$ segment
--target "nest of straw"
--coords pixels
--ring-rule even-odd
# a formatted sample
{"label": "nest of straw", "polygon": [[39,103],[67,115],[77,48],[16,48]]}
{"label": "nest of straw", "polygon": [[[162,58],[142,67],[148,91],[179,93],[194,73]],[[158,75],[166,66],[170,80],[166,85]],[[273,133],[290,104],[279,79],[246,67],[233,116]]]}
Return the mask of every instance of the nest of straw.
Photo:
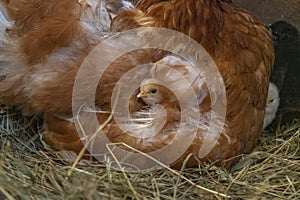
{"label": "nest of straw", "polygon": [[230,172],[211,165],[203,165],[193,169],[184,169],[177,171],[167,168],[156,171],[130,173],[123,171],[117,171],[96,162],[88,165],[78,165],[73,167],[62,159],[42,141],[42,120],[37,116],[27,118],[23,117],[18,111],[1,108],[0,113],[0,149],[1,153],[0,160],[0,199],[124,199],[222,199],[226,198],[241,199],[300,199],[300,120],[295,119],[293,122],[268,129],[262,133],[257,149],[254,153],[244,159]]}

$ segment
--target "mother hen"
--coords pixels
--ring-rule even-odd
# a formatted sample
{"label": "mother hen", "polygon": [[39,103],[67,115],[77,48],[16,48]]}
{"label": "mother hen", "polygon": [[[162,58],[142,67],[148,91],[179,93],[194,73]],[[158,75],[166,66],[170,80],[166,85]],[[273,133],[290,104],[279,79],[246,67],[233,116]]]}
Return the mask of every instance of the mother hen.
{"label": "mother hen", "polygon": [[[223,78],[226,88],[227,103],[226,126],[224,133],[231,140],[221,137],[216,145],[212,150],[202,161],[214,162],[228,169],[238,160],[237,156],[243,153],[250,153],[255,148],[258,136],[262,128],[269,79],[274,59],[274,52],[272,42],[269,33],[262,23],[256,17],[237,7],[229,0],[171,0],[167,1],[151,0],[135,0],[136,9],[121,10],[113,20],[111,25],[112,31],[121,31],[138,27],[162,27],[176,30],[189,36],[201,44],[214,60]],[[29,46],[38,53],[25,56],[28,69],[23,68],[24,53],[15,60],[23,65],[10,71],[2,66],[0,72],[3,77],[0,87],[0,93],[6,102],[18,103],[22,102],[23,107],[30,106],[36,111],[54,114],[69,114],[71,107],[70,94],[78,67],[70,67],[71,65],[79,66],[88,52],[102,39],[93,37],[100,35],[94,33],[95,27],[91,26],[77,26],[78,21],[83,24],[83,15],[78,15],[77,9],[71,9],[71,12],[60,16],[59,22],[64,21],[73,22],[68,20],[68,16],[75,16],[74,24],[70,30],[83,30],[75,34],[68,34],[61,38],[54,38],[54,43],[50,42],[54,48],[40,51],[38,50],[44,38],[34,43],[29,42]],[[57,149],[66,149],[78,152],[82,146],[72,123],[48,117],[47,123],[49,128],[46,135],[47,141]],[[115,142],[124,142],[141,150],[150,151],[170,141],[160,141],[159,134],[157,140],[159,144],[150,143],[146,140],[142,142],[132,136],[128,136],[111,122],[111,126],[106,129],[108,136]],[[116,61],[109,75],[119,70],[123,72],[144,61],[158,61],[152,58],[152,51],[143,51],[142,53],[136,52],[124,57],[125,61]],[[190,148],[171,166],[179,167],[190,152],[196,156],[187,162],[190,167],[197,165],[197,157],[199,149],[202,143],[201,139],[196,138]],[[67,52],[65,57],[56,56],[55,63],[50,57],[41,65],[56,66],[52,68],[40,66],[34,63],[55,50],[58,54],[62,51]],[[56,30],[48,29],[43,30],[43,26],[37,26],[32,32],[52,33]],[[19,76],[23,76],[28,73],[28,77],[36,80],[26,83],[24,79],[20,82]],[[130,56],[136,56],[141,60],[132,63]],[[63,124],[63,129],[58,130],[54,124]],[[103,103],[110,103],[101,99],[101,90],[97,98]],[[102,16],[97,20],[88,21],[96,23],[103,19]],[[40,73],[31,75],[37,68]],[[62,90],[61,83],[68,84]],[[112,88],[108,88],[107,94],[111,94]],[[20,39],[26,47],[26,34],[25,40]],[[48,9],[40,11],[44,14]],[[210,106],[205,104],[209,111]],[[12,80],[5,83],[8,78]],[[88,43],[95,40],[94,44]],[[9,32],[4,34],[13,34]]]}
{"label": "mother hen", "polygon": [[225,167],[229,167],[236,162],[236,159],[229,159],[244,153],[250,153],[255,148],[257,140],[262,128],[267,94],[270,75],[274,60],[274,50],[270,34],[259,20],[248,12],[237,7],[229,0],[183,0],[161,1],[141,0],[135,5],[141,9],[120,11],[119,15],[113,20],[113,27],[125,29],[129,29],[142,26],[153,26],[169,28],[183,33],[194,39],[202,45],[214,60],[223,78],[226,88],[227,103],[226,126],[225,132],[231,139],[230,144],[225,140],[219,142],[205,160],[215,161],[219,160],[221,165]]}

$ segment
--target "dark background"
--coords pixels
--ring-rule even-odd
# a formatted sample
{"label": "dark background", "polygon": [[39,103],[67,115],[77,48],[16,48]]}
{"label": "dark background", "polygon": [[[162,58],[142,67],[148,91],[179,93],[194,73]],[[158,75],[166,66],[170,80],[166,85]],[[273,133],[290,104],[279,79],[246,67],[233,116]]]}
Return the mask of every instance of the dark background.
{"label": "dark background", "polygon": [[298,30],[300,30],[300,0],[232,0],[241,7],[246,9],[257,16],[259,18],[265,23],[271,23],[279,20],[283,20],[288,22],[292,24],[297,27]]}

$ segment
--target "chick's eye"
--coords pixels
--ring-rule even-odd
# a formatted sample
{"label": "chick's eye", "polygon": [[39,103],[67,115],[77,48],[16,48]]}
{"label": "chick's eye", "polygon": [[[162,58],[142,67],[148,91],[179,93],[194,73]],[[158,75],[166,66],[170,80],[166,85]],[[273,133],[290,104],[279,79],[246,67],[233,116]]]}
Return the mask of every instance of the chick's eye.
{"label": "chick's eye", "polygon": [[157,92],[157,89],[153,88],[152,90],[151,88],[151,93],[154,94]]}

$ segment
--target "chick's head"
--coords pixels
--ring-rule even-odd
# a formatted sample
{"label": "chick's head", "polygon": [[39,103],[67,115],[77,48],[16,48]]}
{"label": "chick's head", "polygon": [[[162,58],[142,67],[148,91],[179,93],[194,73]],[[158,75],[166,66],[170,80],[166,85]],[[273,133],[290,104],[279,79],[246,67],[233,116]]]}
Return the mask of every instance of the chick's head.
{"label": "chick's head", "polygon": [[270,83],[269,86],[268,94],[267,99],[266,110],[266,114],[272,113],[276,113],[276,112],[278,108],[280,99],[279,97],[279,93],[277,87],[272,83]]}
{"label": "chick's head", "polygon": [[163,102],[172,102],[176,100],[176,98],[174,94],[166,87],[165,87],[160,83],[154,80],[154,81],[151,79],[147,79],[143,81],[140,86],[140,91],[137,97],[142,99],[146,104],[151,106],[157,104],[159,104]]}
{"label": "chick's head", "polygon": [[151,83],[144,85],[143,84],[140,88],[140,92],[137,97],[140,98],[142,98],[145,103],[149,105],[154,105],[158,103],[160,103],[162,97],[161,93],[159,89],[159,85],[155,84],[149,84]]}

